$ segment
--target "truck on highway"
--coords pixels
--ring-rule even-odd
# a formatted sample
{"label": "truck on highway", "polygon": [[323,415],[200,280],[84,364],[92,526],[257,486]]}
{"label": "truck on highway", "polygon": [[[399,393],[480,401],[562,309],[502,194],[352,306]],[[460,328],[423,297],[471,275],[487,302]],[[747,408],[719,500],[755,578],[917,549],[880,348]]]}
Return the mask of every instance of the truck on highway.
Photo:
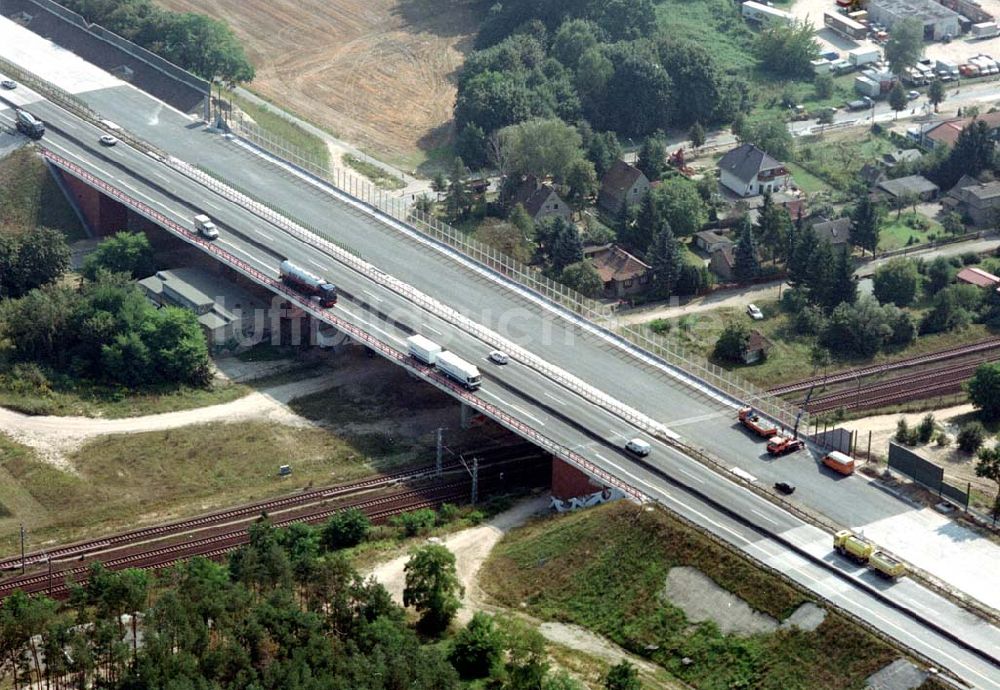
{"label": "truck on highway", "polygon": [[30,138],[37,140],[42,138],[45,132],[45,127],[44,122],[37,118],[27,111],[20,109],[16,109],[15,114],[16,129]]}
{"label": "truck on highway", "polygon": [[769,439],[777,435],[778,429],[758,415],[752,408],[748,407],[739,410],[738,415],[738,419],[742,425],[761,437]]}
{"label": "truck on highway", "polygon": [[443,351],[437,354],[435,364],[436,368],[450,378],[461,384],[471,391],[481,387],[481,374],[476,366],[464,360],[451,352]]}
{"label": "truck on highway", "polygon": [[427,365],[434,366],[438,357],[444,349],[441,346],[427,338],[418,334],[410,337],[406,339],[409,355],[419,361]]}
{"label": "truck on highway", "polygon": [[280,265],[280,275],[282,282],[300,292],[317,298],[322,307],[327,308],[334,306],[337,301],[337,288],[326,280],[315,275],[288,260],[283,260]]}
{"label": "truck on highway", "polygon": [[872,542],[848,530],[841,530],[835,533],[833,541],[835,551],[841,555],[845,556],[858,563],[866,565],[880,575],[889,579],[896,579],[906,574],[906,565],[889,554],[881,550]]}
{"label": "truck on highway", "polygon": [[767,447],[767,452],[773,456],[779,456],[795,452],[806,447],[804,440],[782,435],[772,437],[768,442]]}
{"label": "truck on highway", "polygon": [[209,216],[202,214],[194,216],[193,220],[196,231],[204,237],[211,240],[217,239],[219,235],[217,228]]}
{"label": "truck on highway", "polygon": [[822,460],[823,464],[836,472],[845,476],[853,474],[855,467],[854,459],[850,456],[839,451],[830,451]]}

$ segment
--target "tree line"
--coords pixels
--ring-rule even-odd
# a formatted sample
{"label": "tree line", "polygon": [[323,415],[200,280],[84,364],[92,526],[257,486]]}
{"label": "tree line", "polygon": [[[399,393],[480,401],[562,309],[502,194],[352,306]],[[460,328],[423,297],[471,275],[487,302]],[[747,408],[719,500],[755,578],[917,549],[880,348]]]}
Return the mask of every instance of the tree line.
{"label": "tree line", "polygon": [[200,14],[187,12],[179,13],[164,9],[150,0],[60,0],[61,4],[83,16],[89,22],[98,24],[207,80],[219,78],[227,82],[251,82],[254,77],[254,69],[232,30],[225,22]]}

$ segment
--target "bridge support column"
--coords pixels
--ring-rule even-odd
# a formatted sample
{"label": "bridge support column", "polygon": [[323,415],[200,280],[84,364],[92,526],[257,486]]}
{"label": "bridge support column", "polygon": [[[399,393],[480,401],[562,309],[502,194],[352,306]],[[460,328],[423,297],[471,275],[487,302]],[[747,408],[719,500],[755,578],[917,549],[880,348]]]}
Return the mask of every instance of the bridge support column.
{"label": "bridge support column", "polygon": [[100,237],[110,235],[127,228],[128,218],[128,210],[125,206],[75,177],[52,167],[53,175],[58,177],[69,200],[84,219],[90,233]]}
{"label": "bridge support column", "polygon": [[461,429],[467,429],[471,427],[473,417],[479,413],[476,410],[465,403],[461,403]]}
{"label": "bridge support column", "polygon": [[572,499],[587,496],[605,490],[604,486],[574,466],[554,456],[552,462],[551,488],[553,497],[562,501],[568,501]]}

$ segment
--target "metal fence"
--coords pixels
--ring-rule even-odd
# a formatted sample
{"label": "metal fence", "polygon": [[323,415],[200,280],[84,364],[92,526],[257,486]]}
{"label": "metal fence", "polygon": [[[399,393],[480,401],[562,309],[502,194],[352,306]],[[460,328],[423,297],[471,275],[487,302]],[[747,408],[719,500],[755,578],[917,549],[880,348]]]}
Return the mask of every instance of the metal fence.
{"label": "metal fence", "polygon": [[947,484],[944,480],[943,468],[921,457],[914,452],[891,441],[889,449],[888,466],[942,497],[947,497],[968,511],[970,489],[971,485],[967,486],[966,490]]}

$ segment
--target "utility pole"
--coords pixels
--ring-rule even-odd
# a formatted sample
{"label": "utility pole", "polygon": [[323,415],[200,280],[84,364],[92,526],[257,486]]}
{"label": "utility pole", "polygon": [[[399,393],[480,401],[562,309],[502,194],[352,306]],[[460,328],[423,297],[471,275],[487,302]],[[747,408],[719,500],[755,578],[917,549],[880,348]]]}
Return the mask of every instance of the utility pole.
{"label": "utility pole", "polygon": [[473,458],[472,473],[472,481],[471,502],[474,507],[476,505],[478,498],[478,458]]}
{"label": "utility pole", "polygon": [[48,572],[48,583],[47,592],[49,596],[51,596],[52,580],[52,565],[51,554],[47,554]]}
{"label": "utility pole", "polygon": [[443,427],[438,427],[436,434],[436,476],[440,477],[442,473],[443,447]]}
{"label": "utility pole", "polygon": [[24,574],[26,569],[25,560],[25,528],[22,522],[20,525],[20,533],[21,555],[21,573]]}

